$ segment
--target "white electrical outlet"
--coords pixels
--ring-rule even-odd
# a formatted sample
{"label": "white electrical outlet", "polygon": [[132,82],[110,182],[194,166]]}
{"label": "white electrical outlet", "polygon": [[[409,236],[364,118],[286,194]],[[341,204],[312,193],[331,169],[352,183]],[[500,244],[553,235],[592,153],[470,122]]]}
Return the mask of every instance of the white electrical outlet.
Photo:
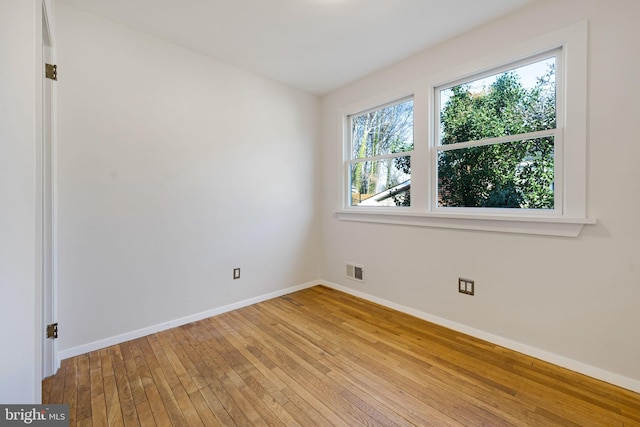
{"label": "white electrical outlet", "polygon": [[474,281],[469,279],[459,278],[458,283],[458,292],[461,293],[469,295],[474,295]]}

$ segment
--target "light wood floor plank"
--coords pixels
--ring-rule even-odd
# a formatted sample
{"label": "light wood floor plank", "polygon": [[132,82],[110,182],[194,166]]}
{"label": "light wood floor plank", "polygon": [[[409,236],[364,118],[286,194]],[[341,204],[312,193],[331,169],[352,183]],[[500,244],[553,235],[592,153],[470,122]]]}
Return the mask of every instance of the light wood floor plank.
{"label": "light wood floor plank", "polygon": [[[531,422],[532,415],[524,412],[524,408],[518,408],[515,404],[515,399],[511,398],[516,393],[510,389],[503,387],[495,387],[493,388],[483,387],[485,381],[481,376],[475,375],[476,378],[481,380],[481,384],[476,384],[472,381],[452,384],[452,388],[445,385],[451,381],[452,377],[450,372],[443,371],[441,366],[438,366],[438,358],[432,358],[428,361],[429,365],[421,365],[423,358],[418,354],[412,354],[412,351],[404,350],[404,357],[398,360],[400,365],[413,364],[414,368],[409,372],[420,372],[425,378],[425,380],[432,380],[440,379],[439,384],[449,389],[452,393],[458,394],[462,391],[471,396],[475,396],[476,400],[471,401],[477,406],[482,407],[484,403],[482,398],[487,395],[494,396],[501,395],[505,398],[510,398],[507,405],[499,405],[499,400],[492,399],[487,403],[492,407],[499,411],[503,408],[507,412],[500,412],[500,416],[510,420],[515,423],[524,421]],[[391,341],[393,337],[380,333],[380,335],[387,343]],[[396,349],[387,349],[387,352],[397,352]],[[502,393],[499,391],[507,392],[506,396]]]}
{"label": "light wood floor plank", "polygon": [[42,383],[43,402],[70,404],[70,426],[252,426],[259,425],[306,426],[348,425],[411,426],[640,426],[640,394],[607,384],[510,350],[325,287],[318,286],[63,361],[60,372]]}
{"label": "light wood floor plank", "polygon": [[165,413],[173,425],[184,425],[186,421],[179,407],[172,389],[168,382],[157,358],[156,353],[151,346],[151,339],[154,337],[146,337],[137,341],[139,345],[151,374],[153,383],[145,387],[145,391],[154,406],[162,407],[162,409],[158,408],[158,412],[154,411],[154,417],[164,418]]}
{"label": "light wood floor plank", "polygon": [[[320,425],[336,425],[343,424],[345,421],[334,413],[324,400],[299,384],[299,378],[294,369],[290,369],[290,365],[291,361],[278,354],[278,348],[268,341],[266,341],[258,329],[248,328],[243,330],[245,337],[252,344],[248,348],[256,357],[262,360],[266,359],[271,370],[278,378],[280,382],[286,386],[282,391],[288,399],[295,402],[296,406],[303,407],[314,410],[306,412],[318,421]],[[255,320],[244,316],[248,316],[248,312],[245,310],[240,322],[247,322],[248,319],[254,325]],[[235,313],[227,313],[229,317],[233,317]]]}
{"label": "light wood floor plank", "polygon": [[204,426],[216,426],[220,425],[220,423],[212,411],[207,402],[199,390],[190,395],[189,396],[191,402]]}
{"label": "light wood floor plank", "polygon": [[132,347],[135,346],[135,342],[127,342],[120,345],[122,360],[126,373],[126,377],[134,404],[135,405],[146,401],[146,395],[142,380],[146,371],[140,369],[136,362]]}
{"label": "light wood floor plank", "polygon": [[92,424],[96,427],[108,427],[106,404],[104,390],[104,378],[102,374],[101,360],[99,351],[94,351],[89,354],[90,372],[91,396],[91,402]]}
{"label": "light wood floor plank", "polygon": [[[215,338],[215,345],[219,356],[216,360],[221,369],[225,372],[224,380],[227,385],[227,390],[239,391],[242,396],[241,402],[246,405],[243,409],[251,421],[257,424],[280,425],[284,425],[269,409],[259,397],[249,384],[256,385],[254,380],[251,376],[242,377],[243,369],[242,363],[235,349],[228,346],[226,341],[224,329],[214,319],[210,319],[205,324],[213,338]],[[249,413],[246,412],[249,407]]]}
{"label": "light wood floor plank", "polygon": [[91,394],[90,381],[89,358],[87,354],[77,357],[78,392],[77,393],[77,410],[76,415],[78,422],[84,422],[84,420],[91,419],[92,415],[91,410]]}
{"label": "light wood floor plank", "polygon": [[[174,423],[171,422],[172,417],[168,413],[164,403],[155,383],[145,386],[145,391],[147,395],[147,401],[150,407],[156,425],[160,427],[170,426]],[[177,403],[176,408],[177,410]]]}
{"label": "light wood floor plank", "polygon": [[222,404],[220,400],[209,386],[203,388],[200,392],[216,419],[219,424],[225,426],[230,426],[235,424],[242,425],[245,421],[248,422],[245,417],[242,421],[238,418],[234,420],[226,408]]}
{"label": "light wood floor plank", "polygon": [[[363,414],[358,414],[361,418],[366,413],[366,418],[370,418],[383,425],[399,425],[403,422],[391,411],[387,414],[383,413],[389,408],[386,408],[380,411],[383,405],[379,405],[379,402],[371,399],[369,395],[365,394],[355,395],[350,391],[351,385],[344,381],[341,375],[335,373],[319,355],[325,352],[307,339],[307,345],[298,347],[301,350],[295,354],[302,360],[310,360],[315,361],[313,368],[317,370],[315,375],[320,377],[326,376],[334,381],[329,383],[332,389],[336,389],[341,398],[360,410]],[[289,347],[293,348],[292,343],[297,339],[306,339],[309,337],[302,331],[292,325],[285,325],[276,323],[280,317],[278,311],[273,311],[269,323],[276,326],[271,328],[273,333],[272,338],[278,336],[274,339],[280,340],[284,347]]]}
{"label": "light wood floor plank", "polygon": [[135,401],[131,389],[128,376],[126,370],[125,361],[122,352],[123,348],[126,352],[127,343],[112,347],[112,360],[119,401],[125,427],[126,426],[139,426],[139,422],[135,405]]}
{"label": "light wood floor plank", "polygon": [[[63,398],[66,375],[57,375],[56,376],[49,378],[49,386],[47,399],[48,399],[52,402],[61,403]],[[43,400],[44,398],[44,392],[43,394]]]}
{"label": "light wood floor plank", "polygon": [[[118,427],[124,426],[124,422],[121,408],[119,398],[115,376],[112,374],[103,378],[104,390],[106,405],[106,413],[107,421],[109,426]],[[73,423],[69,424],[73,426]]]}
{"label": "light wood floor plank", "polygon": [[[42,400],[45,402],[52,402],[52,400],[50,394],[52,384],[55,377],[47,377],[49,378],[45,378],[42,382]],[[62,371],[63,367],[61,366],[60,370]]]}
{"label": "light wood floor plank", "polygon": [[325,367],[318,364],[317,360],[306,359],[298,354],[300,350],[292,347],[288,341],[273,330],[269,322],[273,321],[258,305],[240,310],[253,322],[258,322],[262,325],[261,332],[261,338],[263,345],[267,340],[273,349],[274,359],[279,361],[279,365],[284,365],[282,371],[287,372],[298,385],[297,391],[301,388],[309,391],[333,411],[334,415],[342,419],[342,423],[355,424],[361,424],[366,416],[358,407],[348,400],[341,397],[340,393],[344,390],[340,387],[333,387],[324,380],[329,370]]}
{"label": "light wood floor plank", "polygon": [[[62,401],[58,402],[51,402],[52,403],[65,403],[70,405],[69,410],[69,419],[70,425],[75,425],[76,421],[77,399],[78,384],[77,365],[77,358],[73,358],[62,361],[60,371],[57,375],[64,375],[65,381],[64,391]],[[43,402],[50,402],[49,400],[43,400]]]}
{"label": "light wood floor plank", "polygon": [[240,344],[234,345],[232,341],[234,331],[230,326],[219,319],[214,319],[219,321],[214,326],[226,332],[218,339],[218,343],[226,350],[226,364],[222,365],[223,369],[227,368],[227,372],[231,369],[236,372],[235,381],[242,387],[246,386],[252,393],[246,393],[247,399],[253,402],[260,400],[262,403],[258,405],[254,403],[253,406],[261,408],[260,415],[266,422],[271,424],[278,423],[289,426],[297,425],[297,422],[283,407],[287,400],[280,392],[278,388],[262,373],[250,359],[245,356],[251,354]]}
{"label": "light wood floor plank", "polygon": [[172,331],[168,331],[165,333],[157,335],[158,343],[163,351],[168,363],[165,367],[170,366],[185,392],[189,394],[193,393],[199,389],[193,377],[190,376],[185,365],[190,363],[189,358],[180,358],[173,348],[172,343],[174,340]]}
{"label": "light wood floor plank", "polygon": [[[209,380],[209,387],[215,396],[220,402],[234,422],[239,425],[254,425],[263,421],[258,413],[247,400],[241,389],[236,388],[219,362],[222,360],[221,350],[217,341],[207,326],[207,321],[199,322],[199,329],[191,331],[197,339],[203,343],[203,346],[198,346],[197,351],[203,359],[207,360],[208,368],[215,374]],[[213,401],[208,401],[211,406]]]}
{"label": "light wood floor plank", "polygon": [[[370,337],[363,337],[361,331],[350,329],[353,332],[346,341],[342,344],[344,348],[354,348],[358,349],[357,353],[360,360],[372,357],[371,364],[376,363],[375,371],[382,371],[389,370],[389,366],[394,366],[393,372],[396,377],[396,382],[399,378],[396,374],[402,374],[404,378],[403,382],[403,389],[411,394],[416,395],[425,403],[439,411],[449,412],[449,416],[459,422],[465,422],[465,416],[470,416],[477,420],[483,420],[488,423],[495,422],[495,420],[484,419],[492,416],[485,414],[482,408],[470,406],[468,410],[463,411],[460,405],[464,405],[465,402],[458,402],[453,411],[449,411],[439,400],[444,398],[453,401],[457,400],[455,396],[447,395],[442,396],[446,391],[438,389],[430,390],[437,386],[432,379],[425,383],[420,383],[415,381],[415,373],[421,371],[417,370],[412,371],[399,367],[400,363],[392,358],[388,352],[380,349],[386,344]],[[316,319],[316,322],[323,323],[322,319]],[[470,410],[472,414],[466,415]],[[364,347],[367,351],[362,351]]]}

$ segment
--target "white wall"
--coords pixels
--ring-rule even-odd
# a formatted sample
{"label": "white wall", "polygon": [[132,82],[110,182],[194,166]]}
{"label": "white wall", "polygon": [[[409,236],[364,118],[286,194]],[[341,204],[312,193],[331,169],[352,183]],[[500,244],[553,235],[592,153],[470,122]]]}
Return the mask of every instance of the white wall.
{"label": "white wall", "polygon": [[[640,143],[637,130],[640,63],[634,47],[640,37],[637,19],[640,14],[640,3],[635,0],[595,1],[573,0],[551,0],[540,2],[334,92],[322,98],[323,196],[322,224],[324,256],[323,279],[467,327],[576,363],[572,367],[591,367],[603,377],[640,390],[640,309],[640,253],[637,246],[640,236],[640,167]],[[586,226],[579,238],[561,238],[345,222],[338,220],[332,210],[340,208],[340,164],[339,111],[346,106],[383,93],[429,74],[442,71],[584,19],[590,20],[588,135],[588,215],[599,220],[596,226]],[[363,264],[366,269],[366,284],[361,285],[343,278],[345,261]],[[476,296],[470,297],[457,292],[457,277],[476,279]]]}
{"label": "white wall", "polygon": [[0,78],[0,305],[0,339],[2,343],[0,354],[0,403],[34,403],[40,400],[39,374],[40,370],[40,335],[36,332],[41,329],[37,324],[40,292],[37,284],[36,263],[37,245],[36,222],[36,158],[38,118],[36,112],[38,91],[36,61],[39,54],[39,33],[41,1],[30,1],[0,0],[0,66],[2,78]]}
{"label": "white wall", "polygon": [[[98,341],[311,281],[320,277],[320,251],[316,162],[320,99],[81,11],[61,2],[57,11],[59,75],[58,196],[58,259],[60,350],[64,352]],[[232,281],[232,268],[241,267],[242,279]]]}

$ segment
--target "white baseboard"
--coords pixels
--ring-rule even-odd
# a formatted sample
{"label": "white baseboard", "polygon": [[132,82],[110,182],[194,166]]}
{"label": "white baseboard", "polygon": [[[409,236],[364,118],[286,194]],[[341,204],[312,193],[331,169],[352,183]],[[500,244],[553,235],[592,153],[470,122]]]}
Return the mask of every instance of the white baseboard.
{"label": "white baseboard", "polygon": [[87,353],[158,332],[193,322],[254,304],[314,286],[323,285],[416,317],[469,335],[568,369],[611,384],[636,392],[640,392],[640,381],[630,378],[540,349],[436,316],[331,282],[323,280],[316,280],[238,302],[133,331],[57,352],[55,363],[59,366],[61,360]]}
{"label": "white baseboard", "polygon": [[58,365],[62,360],[87,353],[121,343],[149,335],[172,328],[197,321],[220,314],[241,308],[317,285],[323,282],[319,280],[294,286],[238,302],[191,315],[129,332],[60,351],[57,354]]}
{"label": "white baseboard", "polygon": [[383,299],[357,290],[330,282],[321,280],[317,283],[381,305],[439,325],[489,342],[524,354],[562,367],[629,390],[640,393],[640,381],[630,378],[599,368],[540,349],[496,335],[461,324]]}

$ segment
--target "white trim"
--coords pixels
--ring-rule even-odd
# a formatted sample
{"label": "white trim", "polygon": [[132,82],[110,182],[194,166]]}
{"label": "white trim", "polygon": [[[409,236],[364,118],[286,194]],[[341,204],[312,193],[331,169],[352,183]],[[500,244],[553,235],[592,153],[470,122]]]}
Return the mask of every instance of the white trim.
{"label": "white trim", "polygon": [[340,176],[338,182],[339,187],[338,192],[341,196],[341,206],[351,207],[351,196],[350,165],[359,161],[368,161],[370,158],[356,159],[352,159],[351,122],[351,117],[373,111],[406,101],[413,100],[414,108],[414,132],[413,139],[414,145],[412,151],[406,152],[410,157],[415,152],[416,146],[415,121],[416,91],[416,84],[415,82],[408,85],[380,94],[359,102],[351,104],[340,109],[338,113],[338,123],[340,123],[338,137],[341,142],[341,154],[339,159],[340,169]]}
{"label": "white trim", "polygon": [[[433,124],[429,137],[431,175],[430,188],[430,205],[432,212],[443,212],[437,205],[437,155],[441,151],[481,145],[476,140],[449,146],[440,146],[439,123],[440,108],[439,103],[440,90],[519,66],[532,63],[544,57],[556,57],[556,128],[547,130],[554,135],[555,150],[554,197],[554,207],[552,213],[558,218],[568,217],[586,218],[586,147],[587,143],[586,130],[587,126],[586,101],[587,83],[588,21],[582,21],[543,35],[521,44],[449,70],[444,70],[431,77],[440,83],[430,85],[432,93],[431,113]],[[478,208],[456,207],[458,212],[471,212]],[[523,212],[510,212],[513,217],[522,216]],[[513,140],[520,139],[521,135],[513,135]],[[502,137],[493,141],[502,141]]]}
{"label": "white trim", "polygon": [[35,24],[34,51],[35,80],[34,85],[35,90],[34,135],[34,155],[33,163],[35,175],[34,179],[33,196],[36,196],[33,202],[34,235],[33,246],[35,258],[33,266],[34,270],[35,317],[34,322],[35,350],[33,371],[34,375],[33,396],[33,401],[40,403],[42,399],[42,388],[45,334],[43,310],[44,306],[43,281],[44,281],[43,268],[44,233],[42,228],[44,211],[43,202],[43,168],[42,164],[43,158],[43,90],[44,69],[42,65],[43,53],[42,43],[43,39],[43,32],[44,6],[42,0],[36,0],[33,19]]}
{"label": "white trim", "polygon": [[[585,224],[595,224],[597,220],[588,218],[586,207],[587,99],[588,21],[581,21],[481,58],[437,72],[368,99],[338,109],[339,137],[342,143],[337,194],[340,194],[340,206],[336,211],[339,220],[500,232],[577,237]],[[554,133],[558,150],[556,154],[555,204],[553,210],[523,210],[476,208],[445,208],[437,206],[437,179],[436,156],[441,147],[435,147],[434,136],[437,125],[434,121],[435,96],[434,89],[453,78],[464,79],[496,69],[496,64],[513,65],[539,55],[547,55],[558,49],[563,49],[557,63],[558,73],[556,87],[567,94],[558,102],[557,115],[561,127],[547,132]],[[412,194],[410,207],[379,207],[369,210],[360,206],[350,206],[350,140],[348,132],[349,117],[360,111],[372,110],[412,95],[414,100],[414,149],[411,153],[412,171]]]}
{"label": "white trim", "polygon": [[381,305],[474,337],[577,372],[635,392],[640,392],[640,380],[633,379],[565,357],[496,335],[436,316],[381,298],[328,281],[319,279],[266,294],[203,312],[96,341],[59,352],[58,359],[66,359],[155,333],[214,316],[318,285],[322,285]]}
{"label": "white trim", "polygon": [[477,329],[408,307],[359,291],[327,281],[318,282],[325,286],[413,316],[436,324],[489,342],[553,364],[635,392],[640,392],[640,380],[634,379],[599,368],[550,352]]}
{"label": "white trim", "polygon": [[136,330],[103,339],[71,348],[63,350],[58,353],[58,359],[62,360],[84,354],[135,339],[204,319],[261,302],[318,285],[321,281],[318,280],[290,287],[252,298],[198,313]]}
{"label": "white trim", "polygon": [[[411,159],[414,149],[415,143],[414,122],[415,118],[414,109],[415,102],[413,93],[412,94],[371,107],[363,111],[344,115],[343,120],[343,142],[344,146],[343,153],[343,160],[345,172],[344,178],[346,183],[346,195],[345,206],[352,206],[353,203],[351,190],[354,184],[352,181],[352,169],[360,164],[377,162],[404,157]],[[395,153],[390,152],[377,155],[361,157],[354,157],[354,135],[353,131],[355,118],[391,107],[402,105],[411,103],[411,137],[412,149],[407,151]],[[391,169],[388,169],[387,175],[391,175]],[[411,175],[409,173],[409,180]]]}
{"label": "white trim", "polygon": [[335,212],[339,219],[345,221],[391,224],[402,225],[472,230],[567,237],[577,237],[585,224],[596,224],[596,219],[534,215],[523,216],[492,214],[476,214],[468,212],[452,213],[400,211],[395,208],[387,208],[377,207],[373,209],[368,209],[361,206],[346,210],[339,210]]}
{"label": "white trim", "polygon": [[[58,111],[57,107],[58,91],[58,85],[53,83],[51,91],[51,133],[50,137],[51,163],[51,206],[52,210],[51,215],[52,226],[51,235],[52,291],[52,319],[54,323],[58,321],[58,233],[57,225],[58,187],[57,183],[58,159],[57,155],[58,151],[58,140],[57,136],[58,124]],[[55,12],[53,0],[43,0],[43,9],[49,31],[50,57],[51,63],[57,64],[57,52]],[[61,366],[61,361],[58,351],[58,341],[54,339],[52,343],[53,349],[53,374],[57,373]]]}
{"label": "white trim", "polygon": [[347,161],[350,164],[355,164],[360,163],[377,161],[402,157],[409,157],[413,154],[413,150],[408,151],[393,153],[368,157],[359,158],[357,159],[351,159]]}
{"label": "white trim", "polygon": [[[51,167],[52,207],[52,277],[53,316],[54,322],[59,322],[58,309],[59,305],[58,290],[58,210],[58,120],[58,85],[54,84],[52,87],[51,101],[53,105],[51,120],[51,159],[52,163]],[[50,30],[51,58],[54,64],[58,64],[57,45],[57,35],[55,15],[55,0],[44,0],[45,9],[48,17]],[[57,373],[61,366],[61,361],[58,351],[58,341],[54,340],[53,348],[54,352],[53,369]]]}
{"label": "white trim", "polygon": [[445,145],[439,145],[434,148],[438,151],[447,151],[463,149],[472,147],[476,147],[492,145],[503,143],[515,142],[533,139],[538,139],[551,136],[557,138],[557,134],[560,133],[556,128],[519,134],[508,135],[500,137],[488,138]]}

